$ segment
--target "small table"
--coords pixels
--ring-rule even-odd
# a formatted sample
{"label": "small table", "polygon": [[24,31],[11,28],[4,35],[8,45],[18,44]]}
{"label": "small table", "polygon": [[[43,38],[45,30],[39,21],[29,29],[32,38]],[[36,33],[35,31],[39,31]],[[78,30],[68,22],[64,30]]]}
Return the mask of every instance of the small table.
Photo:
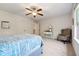
{"label": "small table", "polygon": [[44,37],[49,38],[53,38],[53,33],[51,32],[44,32]]}

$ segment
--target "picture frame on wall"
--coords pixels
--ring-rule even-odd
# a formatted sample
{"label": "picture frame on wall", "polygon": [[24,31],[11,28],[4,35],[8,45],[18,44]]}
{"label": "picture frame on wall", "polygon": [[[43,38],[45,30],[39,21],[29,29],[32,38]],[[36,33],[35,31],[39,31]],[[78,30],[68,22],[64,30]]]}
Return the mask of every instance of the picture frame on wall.
{"label": "picture frame on wall", "polygon": [[1,29],[9,29],[10,28],[9,23],[11,22],[7,21],[1,21]]}

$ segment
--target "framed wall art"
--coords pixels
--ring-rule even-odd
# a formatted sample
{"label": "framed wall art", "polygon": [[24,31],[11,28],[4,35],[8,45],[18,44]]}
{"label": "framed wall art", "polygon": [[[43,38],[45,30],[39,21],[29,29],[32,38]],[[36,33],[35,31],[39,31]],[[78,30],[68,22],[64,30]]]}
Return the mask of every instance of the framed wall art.
{"label": "framed wall art", "polygon": [[1,29],[9,29],[10,28],[9,23],[11,22],[7,21],[1,21]]}

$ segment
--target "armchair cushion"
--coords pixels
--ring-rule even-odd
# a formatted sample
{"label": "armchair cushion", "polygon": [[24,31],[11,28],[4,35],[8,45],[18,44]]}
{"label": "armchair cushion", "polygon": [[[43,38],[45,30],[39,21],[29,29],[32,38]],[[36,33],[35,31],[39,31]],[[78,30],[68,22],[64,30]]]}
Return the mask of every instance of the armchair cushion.
{"label": "armchair cushion", "polygon": [[59,35],[58,38],[58,40],[67,40],[69,36],[67,36]]}

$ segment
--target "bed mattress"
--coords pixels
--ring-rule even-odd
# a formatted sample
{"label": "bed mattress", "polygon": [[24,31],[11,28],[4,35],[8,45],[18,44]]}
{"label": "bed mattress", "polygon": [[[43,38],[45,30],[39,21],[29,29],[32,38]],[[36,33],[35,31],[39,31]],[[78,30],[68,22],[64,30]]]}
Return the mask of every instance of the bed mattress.
{"label": "bed mattress", "polygon": [[[4,36],[0,36],[0,56],[26,56],[33,55],[33,52],[38,49],[39,50],[40,50],[41,53],[41,47],[43,43],[42,42],[42,38],[40,36],[34,35],[29,35],[31,34],[27,35],[9,35],[5,36],[4,34]],[[37,53],[36,51],[35,53]],[[39,52],[40,51],[38,51],[38,52]]]}

